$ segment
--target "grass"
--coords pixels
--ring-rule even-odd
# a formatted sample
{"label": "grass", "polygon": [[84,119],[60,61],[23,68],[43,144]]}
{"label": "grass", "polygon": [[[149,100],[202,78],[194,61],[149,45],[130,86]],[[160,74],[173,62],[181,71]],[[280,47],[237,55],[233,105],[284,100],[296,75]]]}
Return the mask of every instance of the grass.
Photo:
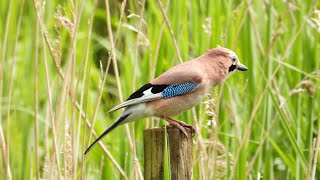
{"label": "grass", "polygon": [[[1,149],[0,168],[0,179],[143,179],[143,129],[159,126],[165,123],[156,118],[145,119],[119,127],[102,140],[85,158],[83,154],[87,146],[120,115],[121,111],[110,114],[106,112],[125,99],[135,90],[174,65],[194,58],[219,45],[234,50],[243,64],[250,69],[245,73],[235,73],[223,84],[215,88],[201,104],[176,118],[194,125],[198,132],[194,139],[194,179],[320,179],[319,157],[320,139],[319,103],[320,67],[320,5],[317,0],[271,1],[186,1],[180,0],[134,1],[130,0],[116,1],[39,1],[8,0],[0,2],[0,41],[1,53],[0,82],[0,145]],[[171,170],[165,167],[167,173]],[[170,179],[168,173],[165,178]]]}

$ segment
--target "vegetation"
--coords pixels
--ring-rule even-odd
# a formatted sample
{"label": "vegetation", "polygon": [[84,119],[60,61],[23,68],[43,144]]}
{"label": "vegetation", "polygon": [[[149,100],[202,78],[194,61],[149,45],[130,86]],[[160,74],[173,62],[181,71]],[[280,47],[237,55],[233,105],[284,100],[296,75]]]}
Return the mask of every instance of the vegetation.
{"label": "vegetation", "polygon": [[121,112],[107,113],[109,109],[123,101],[135,90],[174,65],[194,58],[219,45],[234,50],[243,64],[250,68],[246,73],[234,73],[224,84],[215,88],[201,104],[176,118],[194,125],[197,131],[194,141],[194,179],[299,179],[320,179],[319,153],[320,141],[320,100],[319,90],[320,80],[320,3],[316,0],[277,1],[273,0],[244,1],[220,0],[187,1],[181,0],[159,0],[83,1],[2,0],[0,4],[0,45],[1,49],[0,84],[0,145],[1,149],[0,168],[0,179],[10,178],[17,179],[143,179],[143,129],[166,124],[157,118],[145,119],[117,128],[102,140],[87,156],[82,155],[86,148],[96,137],[116,119]]}

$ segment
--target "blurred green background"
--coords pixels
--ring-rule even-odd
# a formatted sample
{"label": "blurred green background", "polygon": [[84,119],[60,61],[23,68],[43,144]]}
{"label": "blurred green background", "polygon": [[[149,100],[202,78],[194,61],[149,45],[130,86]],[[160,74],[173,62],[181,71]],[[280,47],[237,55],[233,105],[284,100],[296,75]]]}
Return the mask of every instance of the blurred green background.
{"label": "blurred green background", "polygon": [[[205,0],[201,1],[165,0],[77,1],[5,0],[0,2],[0,40],[1,54],[0,81],[0,145],[1,149],[0,168],[0,179],[81,179],[143,179],[143,129],[166,124],[156,118],[144,119],[116,129],[102,140],[103,148],[96,146],[87,156],[83,157],[84,149],[120,115],[121,111],[109,114],[108,110],[125,99],[135,90],[174,65],[194,58],[217,46],[226,47],[236,52],[241,62],[249,68],[247,72],[233,74],[225,83],[214,89],[202,103],[193,109],[176,117],[195,126],[198,132],[194,138],[194,179],[320,179],[319,153],[320,141],[320,122],[319,118],[320,104],[319,92],[320,64],[320,3],[316,0],[257,0],[237,1],[229,0]],[[170,179],[167,166],[165,179]],[[90,128],[93,122],[94,128]]]}

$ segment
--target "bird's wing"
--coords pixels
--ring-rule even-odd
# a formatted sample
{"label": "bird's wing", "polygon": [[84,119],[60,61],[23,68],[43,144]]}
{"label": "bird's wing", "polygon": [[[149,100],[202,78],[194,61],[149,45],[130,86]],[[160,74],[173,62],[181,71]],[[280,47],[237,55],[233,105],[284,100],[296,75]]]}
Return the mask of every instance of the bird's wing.
{"label": "bird's wing", "polygon": [[136,104],[141,103],[152,101],[163,98],[170,98],[176,96],[182,95],[193,91],[198,88],[202,80],[201,73],[195,71],[195,67],[188,70],[184,64],[188,63],[184,63],[176,66],[167,71],[149,83],[143,86],[135,92],[124,102],[112,108],[109,112],[115,111],[121,108]]}
{"label": "bird's wing", "polygon": [[136,104],[141,103],[152,101],[163,98],[170,98],[172,97],[181,95],[193,91],[199,87],[199,84],[190,82],[186,82],[186,83],[179,84],[159,85],[154,85],[149,83],[143,86],[138,90],[131,95],[126,101],[116,106],[109,111],[110,112],[132,105]]}

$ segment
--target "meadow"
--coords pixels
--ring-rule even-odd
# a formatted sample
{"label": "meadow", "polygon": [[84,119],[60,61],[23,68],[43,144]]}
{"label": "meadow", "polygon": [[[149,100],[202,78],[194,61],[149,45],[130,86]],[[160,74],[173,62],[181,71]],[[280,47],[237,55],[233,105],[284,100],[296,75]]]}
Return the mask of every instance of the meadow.
{"label": "meadow", "polygon": [[[319,156],[320,140],[320,3],[316,0],[206,0],[196,1],[174,0],[81,0],[53,1],[1,0],[0,5],[0,59],[0,179],[143,179],[143,129],[157,127],[167,124],[158,118],[148,118],[116,128],[84,157],[84,151],[105,129],[117,119],[121,112],[108,113],[108,110],[122,102],[133,92],[174,65],[197,57],[212,48],[219,46],[226,47],[236,52],[241,62],[248,67],[248,71],[235,73],[222,84],[214,89],[198,106],[176,117],[194,126],[197,132],[193,139],[193,179],[297,179],[320,179]],[[170,179],[168,172],[164,179]]]}

